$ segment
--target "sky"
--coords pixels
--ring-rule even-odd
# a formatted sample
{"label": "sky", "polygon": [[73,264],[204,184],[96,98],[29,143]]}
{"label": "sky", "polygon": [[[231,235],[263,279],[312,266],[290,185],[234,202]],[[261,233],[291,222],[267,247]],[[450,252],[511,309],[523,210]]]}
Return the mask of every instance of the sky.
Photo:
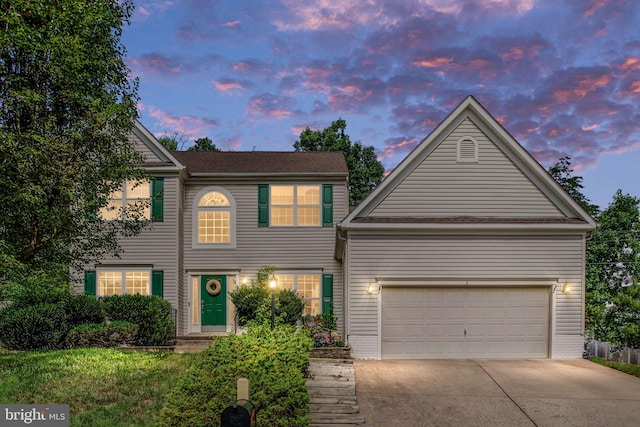
{"label": "sky", "polygon": [[639,197],[640,167],[640,0],[135,0],[136,9],[120,40],[127,50],[126,59],[133,76],[139,77],[139,121],[158,137],[176,130],[192,139],[207,136],[222,150],[245,151],[255,150],[290,151],[304,128],[323,129],[339,118],[345,119],[350,139],[374,148],[385,169],[389,172],[468,95],[473,95],[546,169],[563,156],[571,156],[575,174],[583,176],[584,194],[601,207],[607,207],[617,189]]}

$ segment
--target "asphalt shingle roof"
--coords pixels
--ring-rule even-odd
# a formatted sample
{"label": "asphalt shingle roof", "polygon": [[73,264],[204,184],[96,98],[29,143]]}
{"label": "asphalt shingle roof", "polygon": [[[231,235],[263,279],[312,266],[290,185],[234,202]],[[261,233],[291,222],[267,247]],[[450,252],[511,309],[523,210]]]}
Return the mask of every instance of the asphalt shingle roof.
{"label": "asphalt shingle roof", "polygon": [[174,151],[170,153],[186,167],[189,174],[226,174],[235,175],[239,174],[258,175],[280,174],[285,175],[348,175],[348,170],[342,152],[266,152],[262,151],[244,152],[194,152]]}

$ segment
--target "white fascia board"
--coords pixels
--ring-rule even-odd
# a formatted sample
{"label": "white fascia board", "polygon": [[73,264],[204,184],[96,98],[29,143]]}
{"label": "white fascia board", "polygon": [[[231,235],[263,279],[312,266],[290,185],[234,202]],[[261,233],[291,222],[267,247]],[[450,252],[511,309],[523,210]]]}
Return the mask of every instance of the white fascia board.
{"label": "white fascia board", "polygon": [[403,223],[391,224],[351,223],[345,224],[339,222],[338,226],[341,230],[350,231],[409,231],[413,232],[426,231],[530,231],[541,231],[545,230],[563,232],[561,231],[582,232],[587,232],[594,229],[588,224],[541,224],[503,223],[481,224],[444,224],[440,223],[422,224],[409,224]]}

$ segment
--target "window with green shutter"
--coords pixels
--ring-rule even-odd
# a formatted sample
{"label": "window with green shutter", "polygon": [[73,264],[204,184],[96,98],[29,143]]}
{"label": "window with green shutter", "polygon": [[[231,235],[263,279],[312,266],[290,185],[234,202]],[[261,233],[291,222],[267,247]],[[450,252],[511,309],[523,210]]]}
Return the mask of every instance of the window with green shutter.
{"label": "window with green shutter", "polygon": [[330,184],[322,184],[322,227],[333,227],[333,186]]}
{"label": "window with green shutter", "polygon": [[259,184],[258,187],[258,227],[269,227],[269,184]]}
{"label": "window with green shutter", "polygon": [[155,177],[152,181],[152,188],[151,193],[152,197],[151,204],[151,220],[154,222],[163,222],[164,210],[163,206],[164,204],[164,177]]}
{"label": "window with green shutter", "polygon": [[333,274],[322,274],[322,313],[329,313],[332,311],[333,295]]}
{"label": "window with green shutter", "polygon": [[152,270],[152,278],[151,291],[152,295],[155,295],[160,297],[164,297],[163,287],[164,277],[164,272],[161,270]]}
{"label": "window with green shutter", "polygon": [[89,270],[84,272],[84,290],[85,294],[89,295],[96,296],[96,270]]}

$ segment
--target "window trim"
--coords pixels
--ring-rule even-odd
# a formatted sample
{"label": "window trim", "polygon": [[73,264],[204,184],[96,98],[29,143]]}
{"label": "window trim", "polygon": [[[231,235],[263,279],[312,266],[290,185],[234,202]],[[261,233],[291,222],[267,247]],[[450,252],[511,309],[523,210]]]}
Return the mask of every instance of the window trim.
{"label": "window trim", "polygon": [[[129,200],[139,202],[141,201],[147,203],[147,208],[150,215],[137,218],[137,220],[144,221],[153,221],[154,214],[153,209],[153,204],[154,196],[153,191],[154,187],[153,178],[148,179],[142,178],[144,179],[124,179],[120,184],[120,190],[122,198],[118,199],[110,197],[111,193],[107,198],[108,201],[117,200],[121,200],[120,213],[119,218],[111,219],[106,219],[102,217],[102,212],[99,212],[100,218],[104,221],[132,221],[133,219],[127,218],[127,205]],[[143,198],[127,198],[127,183],[132,181],[139,182],[146,182],[149,187],[149,193],[147,197]],[[108,204],[103,208],[109,208]]]}
{"label": "window trim", "polygon": [[[229,191],[224,188],[217,186],[208,186],[199,191],[194,198],[192,206],[192,249],[236,249],[236,203],[234,198]],[[230,214],[230,241],[227,243],[201,243],[198,238],[199,222],[198,213],[201,211],[224,211],[219,208],[215,209],[198,206],[203,196],[211,192],[217,192],[226,197],[229,203],[228,210]],[[228,209],[225,206],[225,211]]]}
{"label": "window trim", "polygon": [[[275,272],[276,280],[280,280],[277,278],[282,275],[290,275],[294,276],[293,283],[293,290],[298,296],[298,277],[303,275],[312,276],[317,276],[318,280],[318,298],[307,298],[299,297],[304,301],[318,301],[319,309],[319,313],[313,314],[313,316],[324,313],[323,308],[323,274],[321,270],[308,271],[292,270],[281,270]],[[279,283],[277,288],[282,289],[280,285]]]}
{"label": "window trim", "polygon": [[[269,185],[268,203],[269,211],[269,227],[276,228],[301,228],[310,229],[323,227],[323,185],[320,183],[279,183]],[[289,225],[275,225],[272,220],[272,215],[274,210],[274,206],[285,206],[283,205],[274,205],[272,202],[272,191],[273,187],[293,187],[293,224]],[[309,207],[313,206],[318,208],[318,216],[319,220],[317,225],[298,225],[298,206]],[[318,203],[313,205],[307,204],[298,204],[298,187],[318,187]]]}
{"label": "window trim", "polygon": [[97,298],[103,298],[108,296],[100,294],[100,273],[111,272],[119,272],[121,275],[122,284],[121,287],[121,293],[114,295],[129,295],[126,292],[126,273],[131,272],[141,272],[148,273],[148,282],[149,280],[148,289],[148,293],[144,296],[152,296],[153,286],[153,270],[149,268],[123,268],[100,268],[96,269],[95,280],[95,290]]}

